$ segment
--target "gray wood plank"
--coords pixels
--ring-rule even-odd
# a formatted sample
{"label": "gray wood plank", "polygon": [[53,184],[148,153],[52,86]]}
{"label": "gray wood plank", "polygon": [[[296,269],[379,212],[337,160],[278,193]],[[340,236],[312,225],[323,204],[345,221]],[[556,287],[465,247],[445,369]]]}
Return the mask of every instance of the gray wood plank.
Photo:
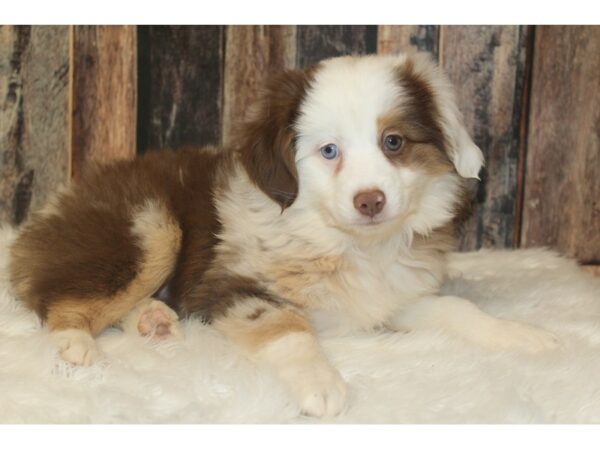
{"label": "gray wood plank", "polygon": [[30,210],[39,208],[56,188],[68,180],[69,168],[68,100],[69,62],[69,26],[0,26],[0,146],[0,222],[18,224],[25,220]]}
{"label": "gray wood plank", "polygon": [[374,53],[377,51],[377,26],[357,25],[312,25],[310,26],[298,26],[297,35],[297,57],[298,67],[304,68],[316,63],[323,59],[342,55]]}
{"label": "gray wood plank", "polygon": [[472,187],[476,190],[475,207],[472,217],[465,223],[460,238],[460,249],[471,250],[483,247],[514,247],[519,243],[515,236],[515,221],[518,217],[517,213],[519,140],[523,103],[522,99],[525,77],[527,28],[516,26],[443,26],[440,31],[440,61],[456,88],[459,107],[463,113],[467,127],[485,155],[486,166],[482,173],[482,182]]}
{"label": "gray wood plank", "polygon": [[435,59],[438,59],[439,51],[439,31],[440,27],[436,25],[378,25],[377,46],[377,52],[381,54],[393,54],[401,52],[414,51],[424,51],[432,53]]}

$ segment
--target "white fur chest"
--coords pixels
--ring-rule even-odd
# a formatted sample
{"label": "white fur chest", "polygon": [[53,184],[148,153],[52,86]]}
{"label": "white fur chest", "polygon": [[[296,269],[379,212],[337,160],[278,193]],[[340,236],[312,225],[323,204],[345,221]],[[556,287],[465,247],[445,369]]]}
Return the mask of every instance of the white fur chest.
{"label": "white fur chest", "polygon": [[382,325],[395,313],[414,300],[424,295],[435,293],[438,289],[441,280],[436,267],[429,267],[420,260],[405,260],[392,249],[367,253],[351,251],[341,255],[335,270],[321,273],[321,279],[313,284],[307,284],[301,292],[306,300],[306,307],[309,311],[314,325],[320,331],[330,330],[338,332],[371,329]]}
{"label": "white fur chest", "polygon": [[221,196],[218,203],[220,216],[223,223],[221,253],[227,255],[226,266],[235,273],[254,278],[266,284],[273,292],[308,310],[316,328],[343,331],[374,328],[381,325],[405,305],[418,297],[436,292],[444,276],[444,261],[431,252],[409,248],[406,237],[399,234],[377,242],[359,244],[356,238],[324,223],[319,214],[298,202],[282,214],[279,208],[241,178],[231,181],[229,195]]}

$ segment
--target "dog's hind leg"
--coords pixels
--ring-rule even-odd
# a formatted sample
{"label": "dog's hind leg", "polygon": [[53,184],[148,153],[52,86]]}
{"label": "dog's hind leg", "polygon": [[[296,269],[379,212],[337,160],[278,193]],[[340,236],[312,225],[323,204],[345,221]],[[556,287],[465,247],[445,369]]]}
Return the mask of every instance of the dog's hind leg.
{"label": "dog's hind leg", "polygon": [[43,217],[25,229],[13,247],[11,255],[12,281],[20,298],[39,314],[50,330],[52,338],[57,342],[61,356],[73,364],[90,364],[99,354],[94,338],[107,327],[120,322],[129,312],[159,289],[174,268],[181,244],[181,229],[166,207],[158,201],[147,200],[117,216],[114,210],[91,207],[78,215],[68,213],[66,209],[50,217]]}

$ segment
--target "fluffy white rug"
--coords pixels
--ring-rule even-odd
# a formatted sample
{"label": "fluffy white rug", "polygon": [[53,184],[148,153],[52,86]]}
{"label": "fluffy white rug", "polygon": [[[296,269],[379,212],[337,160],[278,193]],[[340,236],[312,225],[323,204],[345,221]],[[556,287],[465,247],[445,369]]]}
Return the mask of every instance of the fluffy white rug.
{"label": "fluffy white rug", "polygon": [[[547,423],[600,422],[600,280],[578,269],[574,263],[543,250],[485,251],[452,256],[453,277],[444,290],[471,299],[493,315],[526,321],[554,332],[562,339],[561,350],[534,356],[511,353],[490,353],[450,337],[433,333],[375,333],[323,339],[324,348],[349,384],[349,404],[345,413],[329,422],[374,423],[474,423]],[[1,423],[299,423],[320,422],[301,416],[284,386],[266,371],[255,366],[208,327],[192,320],[184,323],[185,341],[156,345],[111,329],[98,339],[107,359],[89,368],[74,368],[61,361],[37,319],[11,297],[5,278],[8,246],[13,232],[0,229],[0,419]]]}

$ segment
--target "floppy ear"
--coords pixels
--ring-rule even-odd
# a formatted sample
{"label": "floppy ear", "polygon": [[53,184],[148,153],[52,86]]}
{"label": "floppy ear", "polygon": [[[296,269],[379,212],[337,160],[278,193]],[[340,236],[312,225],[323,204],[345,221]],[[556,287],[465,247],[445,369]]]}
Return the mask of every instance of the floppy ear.
{"label": "floppy ear", "polygon": [[463,117],[458,108],[453,86],[441,69],[432,59],[430,55],[425,53],[417,53],[406,57],[403,62],[403,66],[420,78],[426,80],[431,89],[437,111],[436,115],[440,130],[443,134],[446,152],[452,161],[459,175],[465,178],[479,178],[478,174],[484,164],[484,158],[481,151],[471,138],[465,127]]}
{"label": "floppy ear", "polygon": [[463,117],[457,106],[453,89],[448,81],[445,87],[446,92],[442,92],[440,96],[440,109],[442,129],[446,141],[448,153],[459,175],[465,178],[474,178],[479,179],[479,173],[484,164],[484,157],[479,147],[474,143],[465,127]]}
{"label": "floppy ear", "polygon": [[248,118],[240,127],[235,142],[236,150],[249,177],[263,192],[285,209],[293,203],[298,193],[298,181],[295,160],[295,133],[293,128],[300,105],[310,82],[310,70],[293,70],[284,72],[270,79],[252,107]]}

